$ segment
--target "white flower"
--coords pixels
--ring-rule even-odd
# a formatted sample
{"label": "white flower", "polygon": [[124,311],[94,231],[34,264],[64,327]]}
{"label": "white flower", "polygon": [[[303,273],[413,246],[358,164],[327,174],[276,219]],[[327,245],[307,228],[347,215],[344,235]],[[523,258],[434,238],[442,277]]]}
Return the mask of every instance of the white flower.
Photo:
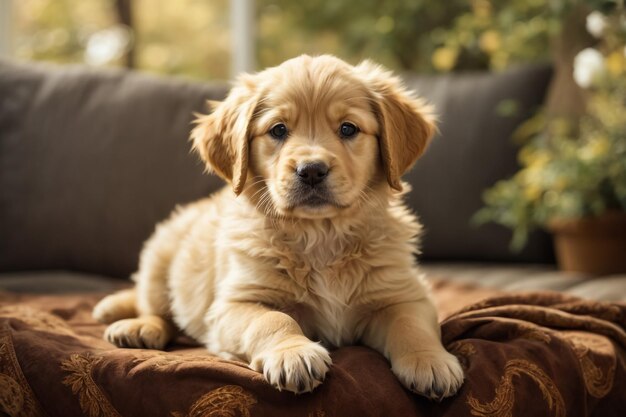
{"label": "white flower", "polygon": [[586,27],[588,32],[596,38],[600,38],[604,32],[607,26],[607,21],[605,16],[601,12],[597,11],[593,11],[587,16],[586,21]]}
{"label": "white flower", "polygon": [[97,32],[90,36],[87,42],[85,53],[85,59],[88,64],[93,65],[104,65],[123,56],[130,46],[131,40],[131,33],[128,27],[121,25],[116,25]]}
{"label": "white flower", "polygon": [[604,57],[600,52],[592,48],[586,48],[578,53],[574,59],[574,71],[573,75],[576,82],[581,88],[587,88],[591,86],[596,76],[604,70]]}

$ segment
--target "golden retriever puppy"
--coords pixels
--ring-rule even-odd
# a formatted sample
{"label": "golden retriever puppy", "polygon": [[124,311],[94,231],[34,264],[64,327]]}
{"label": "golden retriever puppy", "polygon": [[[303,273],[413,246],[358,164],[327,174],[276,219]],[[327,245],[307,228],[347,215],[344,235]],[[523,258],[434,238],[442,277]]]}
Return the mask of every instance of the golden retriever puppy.
{"label": "golden retriever puppy", "polygon": [[354,67],[332,56],[302,56],[256,74],[242,76],[223,103],[213,103],[214,112],[199,118],[192,134],[193,146],[209,168],[231,184],[211,197],[177,209],[146,242],[135,278],[136,288],[106,297],[94,309],[95,318],[110,324],[104,337],[120,347],[163,348],[179,329],[222,357],[245,361],[276,388],[297,393],[311,391],[323,381],[332,363],[327,349],[359,342],[379,351],[390,361],[392,370],[406,388],[436,400],[455,394],[465,377],[457,359],[442,347],[436,311],[418,270],[414,255],[421,227],[416,218],[402,203],[404,185],[399,177],[422,155],[435,129],[429,108],[404,89],[397,78],[368,61]]}

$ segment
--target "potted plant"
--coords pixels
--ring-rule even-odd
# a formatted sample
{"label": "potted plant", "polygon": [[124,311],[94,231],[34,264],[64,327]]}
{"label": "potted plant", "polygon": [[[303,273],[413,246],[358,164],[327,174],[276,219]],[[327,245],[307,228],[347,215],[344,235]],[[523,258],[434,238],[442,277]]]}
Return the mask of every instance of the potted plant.
{"label": "potted plant", "polygon": [[559,264],[562,269],[598,274],[626,273],[626,15],[623,4],[618,4],[609,16],[594,11],[587,17],[587,27],[590,33],[599,39],[597,46],[580,51],[574,61],[574,80],[586,93],[586,114],[577,120],[548,116],[543,112],[521,126],[516,136],[524,141],[519,153],[521,168],[512,178],[500,181],[484,193],[485,206],[476,215],[475,220],[480,223],[491,221],[513,229],[512,249],[520,250],[525,244],[528,233],[535,227],[544,227],[554,234],[555,247]]}

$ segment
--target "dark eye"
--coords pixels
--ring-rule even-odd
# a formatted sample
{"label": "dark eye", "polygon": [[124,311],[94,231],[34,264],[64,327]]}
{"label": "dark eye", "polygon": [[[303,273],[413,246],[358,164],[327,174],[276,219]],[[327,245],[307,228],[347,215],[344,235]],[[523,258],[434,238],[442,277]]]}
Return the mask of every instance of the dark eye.
{"label": "dark eye", "polygon": [[356,126],[352,123],[348,122],[343,122],[345,123],[342,123],[339,129],[339,135],[341,138],[348,139],[354,137],[359,131],[358,127]]}
{"label": "dark eye", "polygon": [[278,140],[282,140],[286,138],[288,134],[288,130],[285,124],[281,123],[279,123],[275,125],[269,130],[269,133],[273,138]]}

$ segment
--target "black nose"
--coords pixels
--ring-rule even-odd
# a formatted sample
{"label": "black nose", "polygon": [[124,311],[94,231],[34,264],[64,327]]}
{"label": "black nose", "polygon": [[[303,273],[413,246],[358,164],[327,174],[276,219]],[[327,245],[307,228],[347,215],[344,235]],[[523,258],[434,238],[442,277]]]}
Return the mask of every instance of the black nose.
{"label": "black nose", "polygon": [[328,174],[329,169],[327,165],[321,162],[315,162],[311,163],[307,163],[301,164],[297,167],[296,172],[301,182],[313,186],[322,182]]}

